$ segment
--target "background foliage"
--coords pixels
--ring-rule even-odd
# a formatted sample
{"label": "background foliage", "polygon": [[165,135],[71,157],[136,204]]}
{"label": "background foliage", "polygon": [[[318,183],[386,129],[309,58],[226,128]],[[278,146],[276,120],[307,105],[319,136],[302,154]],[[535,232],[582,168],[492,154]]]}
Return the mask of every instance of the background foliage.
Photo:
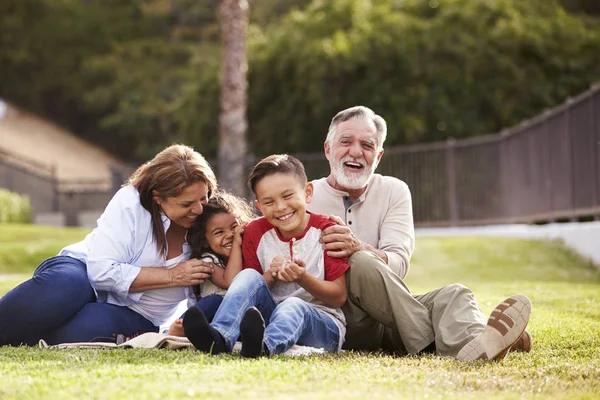
{"label": "background foliage", "polygon": [[[389,121],[389,144],[415,143],[496,132],[555,105],[600,79],[600,10],[595,1],[577,0],[379,0],[251,0],[252,22],[248,33],[249,49],[248,138],[250,151],[259,156],[275,152],[320,151],[329,120],[340,109],[357,104],[369,105]],[[218,113],[220,47],[217,17],[218,0],[5,0],[0,3],[0,77],[0,97],[52,119],[128,161],[137,162],[147,158],[164,145],[179,141],[189,143],[211,158],[216,154]]]}
{"label": "background foliage", "polygon": [[5,223],[28,223],[32,221],[32,213],[30,199],[26,196],[22,196],[4,189],[0,188],[0,224]]}

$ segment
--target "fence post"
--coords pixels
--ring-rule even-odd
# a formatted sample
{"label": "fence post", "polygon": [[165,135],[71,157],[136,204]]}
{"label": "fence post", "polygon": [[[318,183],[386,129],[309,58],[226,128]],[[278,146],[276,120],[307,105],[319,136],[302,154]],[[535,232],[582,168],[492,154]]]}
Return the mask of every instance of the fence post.
{"label": "fence post", "polygon": [[121,187],[125,179],[124,177],[124,173],[123,168],[118,167],[113,165],[109,165],[111,180],[111,195],[114,195]]}
{"label": "fence post", "polygon": [[576,185],[575,181],[577,178],[575,175],[575,158],[576,156],[573,148],[574,144],[573,130],[571,128],[571,112],[573,100],[570,96],[567,100],[566,115],[567,124],[566,129],[569,143],[570,163],[570,195],[571,199],[569,221],[573,222],[577,222],[577,218],[575,217],[576,205]]}
{"label": "fence post", "polygon": [[[595,103],[595,97],[596,93],[592,92],[589,98],[590,118],[590,123],[589,127],[591,131],[591,139],[592,137],[591,145],[593,150],[592,155],[594,162],[594,178],[592,182],[595,188],[594,193],[594,206],[596,207],[600,206],[600,161],[598,158],[599,153],[598,149],[600,146],[600,140],[595,138],[596,128]],[[600,218],[600,215],[596,215],[596,219]],[[591,89],[594,89],[593,85]]]}
{"label": "fence post", "polygon": [[52,211],[56,212],[59,211],[59,181],[57,169],[57,165],[53,163],[50,167],[50,176],[52,188]]}
{"label": "fence post", "polygon": [[446,166],[448,186],[448,199],[449,213],[451,226],[457,226],[459,221],[458,204],[457,199],[456,176],[455,150],[456,146],[456,140],[453,138],[447,138],[446,155]]}
{"label": "fence post", "polygon": [[80,226],[79,219],[79,206],[76,201],[75,193],[74,191],[65,192],[65,204],[63,208],[63,212],[65,217],[65,225],[71,227]]}

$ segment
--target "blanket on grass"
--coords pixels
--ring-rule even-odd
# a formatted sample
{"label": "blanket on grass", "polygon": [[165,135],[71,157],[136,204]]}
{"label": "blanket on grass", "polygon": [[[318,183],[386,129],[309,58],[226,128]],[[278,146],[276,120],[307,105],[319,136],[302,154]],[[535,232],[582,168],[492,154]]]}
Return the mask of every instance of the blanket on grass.
{"label": "blanket on grass", "polygon": [[[186,337],[173,336],[159,333],[148,332],[119,344],[107,342],[88,342],[64,343],[50,346],[42,339],[39,343],[40,348],[57,348],[61,349],[78,348],[100,349],[105,348],[127,348],[166,349],[177,350],[189,348],[195,349]],[[289,356],[304,356],[325,353],[324,349],[295,345],[282,355]],[[241,343],[237,342],[233,349],[234,354],[241,350]]]}

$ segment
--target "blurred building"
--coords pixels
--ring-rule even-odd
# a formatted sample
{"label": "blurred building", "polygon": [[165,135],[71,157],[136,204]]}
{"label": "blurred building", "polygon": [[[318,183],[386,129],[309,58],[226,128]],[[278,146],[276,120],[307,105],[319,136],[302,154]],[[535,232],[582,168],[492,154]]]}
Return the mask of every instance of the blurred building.
{"label": "blurred building", "polygon": [[16,193],[27,195],[31,200],[35,221],[57,225],[93,225],[110,198],[126,178],[131,170],[123,162],[94,145],[81,139],[48,121],[2,102],[0,106],[0,186]]}

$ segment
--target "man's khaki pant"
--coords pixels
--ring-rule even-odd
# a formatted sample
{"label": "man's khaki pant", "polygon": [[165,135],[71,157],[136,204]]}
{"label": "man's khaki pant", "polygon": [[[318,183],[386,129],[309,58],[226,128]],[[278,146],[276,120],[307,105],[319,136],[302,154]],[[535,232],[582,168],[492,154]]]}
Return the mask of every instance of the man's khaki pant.
{"label": "man's khaki pant", "polygon": [[486,318],[476,303],[472,291],[461,284],[452,284],[421,295],[412,295],[403,281],[396,273],[392,272],[383,260],[371,252],[362,251],[356,253],[349,258],[350,269],[346,274],[348,297],[347,302],[342,308],[347,321],[347,331],[344,349],[375,350],[381,349],[401,354],[415,354],[435,341],[436,353],[441,356],[456,356],[463,346],[481,333],[486,324]]}

